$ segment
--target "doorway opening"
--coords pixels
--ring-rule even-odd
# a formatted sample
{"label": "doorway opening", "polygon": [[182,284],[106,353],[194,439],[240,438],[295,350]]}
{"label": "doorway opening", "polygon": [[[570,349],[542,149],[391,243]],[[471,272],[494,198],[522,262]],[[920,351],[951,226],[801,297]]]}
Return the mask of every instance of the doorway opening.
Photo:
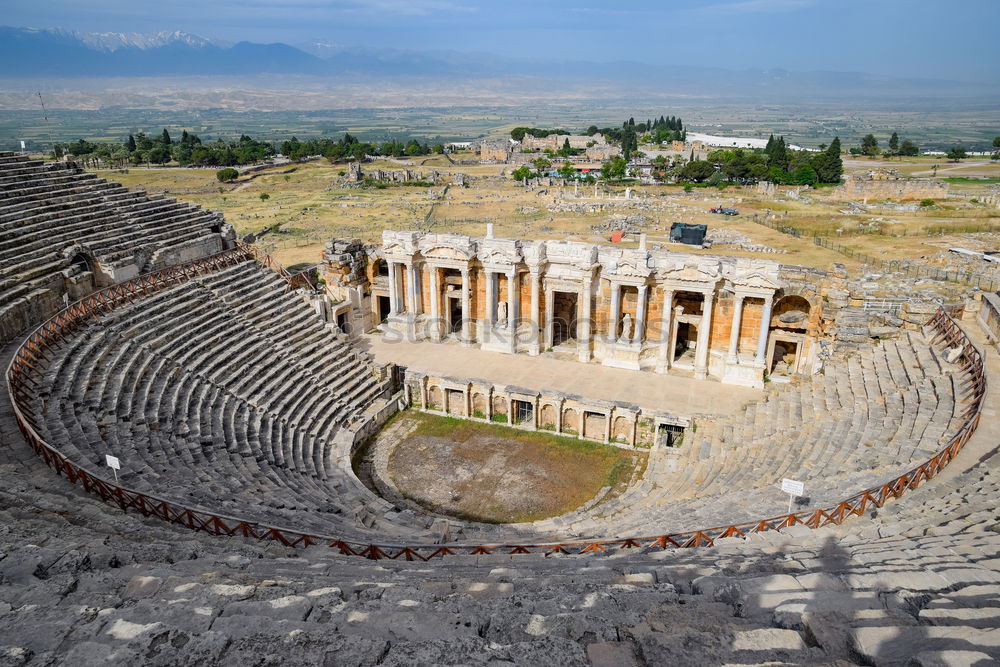
{"label": "doorway opening", "polygon": [[657,429],[657,433],[656,440],[658,445],[664,447],[677,447],[681,445],[684,435],[684,427],[672,424],[660,424]]}
{"label": "doorway opening", "polygon": [[576,340],[578,324],[577,312],[578,294],[567,292],[553,292],[553,303],[552,314],[553,320],[550,324],[552,328],[552,346],[554,347],[571,340]]}
{"label": "doorway opening", "polygon": [[520,400],[513,400],[513,416],[515,424],[529,423],[533,423],[533,405],[531,402]]}
{"label": "doorway opening", "polygon": [[385,321],[388,317],[390,313],[390,298],[387,296],[377,296],[377,315],[380,323]]}

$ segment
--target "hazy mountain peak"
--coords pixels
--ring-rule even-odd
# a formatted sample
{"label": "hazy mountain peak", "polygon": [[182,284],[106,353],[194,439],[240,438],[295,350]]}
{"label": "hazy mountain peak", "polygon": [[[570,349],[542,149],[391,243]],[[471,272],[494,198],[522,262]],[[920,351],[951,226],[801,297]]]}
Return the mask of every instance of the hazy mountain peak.
{"label": "hazy mountain peak", "polygon": [[109,53],[124,49],[148,50],[178,43],[195,48],[210,46],[224,46],[217,41],[179,30],[150,33],[120,32],[88,32],[53,28],[51,29],[31,29],[30,32],[39,33],[47,33],[75,40],[94,50]]}

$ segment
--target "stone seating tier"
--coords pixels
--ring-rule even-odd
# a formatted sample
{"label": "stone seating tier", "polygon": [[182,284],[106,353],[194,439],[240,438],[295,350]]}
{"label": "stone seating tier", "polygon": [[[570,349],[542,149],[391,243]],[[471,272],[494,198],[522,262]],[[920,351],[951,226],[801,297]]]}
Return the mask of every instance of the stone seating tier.
{"label": "stone seating tier", "polygon": [[865,664],[881,666],[996,663],[1000,658],[996,632],[1000,602],[1000,535],[996,531],[995,499],[1000,493],[1000,465],[995,456],[946,482],[924,485],[871,517],[813,531],[793,529],[719,541],[716,548],[674,551],[628,550],[600,556],[535,558],[502,554],[412,562],[401,559],[369,562],[322,547],[303,549],[200,534],[109,507],[69,484],[52,484],[52,475],[21,439],[4,396],[0,409],[0,471],[8,481],[0,490],[0,634],[5,658],[13,664],[258,664],[263,661],[352,664],[466,664],[492,661],[564,664]]}
{"label": "stone seating tier", "polygon": [[[333,451],[337,433],[388,390],[387,380],[377,381],[370,360],[319,324],[312,310],[273,273],[250,261],[157,293],[105,315],[58,350],[47,371],[37,407],[50,441],[71,458],[99,466],[110,450],[131,463],[121,478],[126,485],[206,510],[327,535],[420,539],[437,517],[395,507],[365,489]],[[690,429],[682,448],[652,451],[645,476],[622,495],[570,514],[525,525],[495,526],[448,519],[451,537],[459,541],[512,541],[624,536],[704,528],[784,513],[788,499],[777,487],[784,476],[806,481],[809,507],[834,503],[851,491],[878,484],[939,450],[958,426],[955,379],[958,371],[918,334],[909,335],[828,363],[824,373],[804,382],[776,387],[761,401],[728,419]]]}
{"label": "stone seating tier", "polygon": [[[64,293],[74,299],[97,286],[118,280],[116,272],[125,269],[128,276],[220,251],[226,242],[221,233],[227,226],[219,214],[168,198],[131,190],[89,174],[72,163],[47,163],[9,154],[0,163],[0,338],[7,340],[23,328],[47,316],[60,306]],[[73,262],[82,253],[86,265]]]}

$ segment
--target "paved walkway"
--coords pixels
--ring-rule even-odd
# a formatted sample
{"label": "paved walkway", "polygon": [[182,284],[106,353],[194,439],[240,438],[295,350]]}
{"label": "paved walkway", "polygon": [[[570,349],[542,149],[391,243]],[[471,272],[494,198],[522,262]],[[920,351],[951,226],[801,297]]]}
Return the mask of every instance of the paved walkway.
{"label": "paved walkway", "polygon": [[456,343],[444,343],[388,341],[377,335],[364,335],[357,342],[358,347],[370,353],[379,364],[393,362],[416,371],[451,377],[464,377],[484,379],[497,384],[507,384],[541,390],[545,389],[580,395],[585,398],[629,402],[645,409],[660,411],[683,417],[698,415],[728,415],[747,403],[762,398],[761,390],[678,376],[611,368],[595,363],[588,364],[543,357],[531,357],[525,354],[511,355],[464,347]]}

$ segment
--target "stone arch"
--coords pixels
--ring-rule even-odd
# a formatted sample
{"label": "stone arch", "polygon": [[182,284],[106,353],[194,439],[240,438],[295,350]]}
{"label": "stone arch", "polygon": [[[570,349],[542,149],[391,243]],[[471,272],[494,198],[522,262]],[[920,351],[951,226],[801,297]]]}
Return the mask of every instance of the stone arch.
{"label": "stone arch", "polygon": [[91,251],[80,245],[75,244],[62,251],[63,257],[67,260],[70,267],[74,267],[80,272],[93,272],[95,268],[95,261]]}
{"label": "stone arch", "polygon": [[775,302],[772,308],[772,314],[770,326],[775,327],[805,329],[811,321],[813,305],[806,297],[796,294],[782,294]]}
{"label": "stone arch", "polygon": [[381,276],[387,277],[389,274],[388,262],[383,258],[378,258],[371,264],[371,276],[373,279]]}
{"label": "stone arch", "polygon": [[630,418],[623,416],[614,417],[612,433],[612,439],[623,441],[627,443],[631,443],[632,437],[632,421]]}
{"label": "stone arch", "polygon": [[551,404],[545,404],[541,406],[539,424],[541,428],[548,428],[555,429],[557,422],[557,410],[555,406]]}
{"label": "stone arch", "polygon": [[579,433],[580,428],[579,415],[578,411],[572,408],[564,408],[562,415],[562,431],[570,430]]}
{"label": "stone arch", "polygon": [[497,395],[492,398],[492,411],[495,416],[497,414],[502,415],[507,415],[507,401],[505,397]]}
{"label": "stone arch", "polygon": [[435,409],[442,409],[442,395],[440,387],[435,385],[428,388],[427,394],[428,398],[428,407]]}
{"label": "stone arch", "polygon": [[489,418],[489,404],[484,394],[480,392],[474,392],[472,399],[472,409],[474,414],[479,413],[476,415],[485,418]]}

